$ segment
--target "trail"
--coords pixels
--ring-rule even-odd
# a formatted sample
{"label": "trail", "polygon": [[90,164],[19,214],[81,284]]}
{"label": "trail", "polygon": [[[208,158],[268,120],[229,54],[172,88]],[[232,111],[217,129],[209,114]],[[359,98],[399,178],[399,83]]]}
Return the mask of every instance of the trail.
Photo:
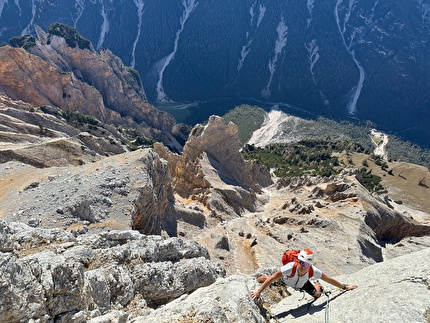
{"label": "trail", "polygon": [[371,135],[372,143],[376,146],[374,150],[374,154],[377,156],[381,156],[383,159],[387,160],[388,158],[386,148],[389,138],[388,140],[388,135],[375,129],[371,129]]}
{"label": "trail", "polygon": [[[69,140],[73,138],[74,137],[59,137],[47,139],[41,139],[41,137],[33,135],[25,134],[14,134],[14,137],[17,138],[24,139],[28,139],[28,143],[20,143],[18,144],[13,142],[9,143],[5,142],[0,142],[0,151],[5,151],[13,149],[14,150],[29,148],[33,148],[35,147],[44,145],[55,142],[59,142],[63,140]],[[8,136],[12,135],[10,133],[0,132],[0,136],[3,133],[7,134]],[[32,143],[31,140],[35,140]]]}

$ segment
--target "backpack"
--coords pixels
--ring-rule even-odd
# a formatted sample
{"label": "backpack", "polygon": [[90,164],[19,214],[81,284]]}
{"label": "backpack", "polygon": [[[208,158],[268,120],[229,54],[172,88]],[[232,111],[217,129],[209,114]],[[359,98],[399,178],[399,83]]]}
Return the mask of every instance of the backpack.
{"label": "backpack", "polygon": [[[300,250],[292,249],[288,249],[290,250],[286,250],[282,256],[282,261],[283,265],[288,264],[286,263],[294,262],[294,263],[291,274],[287,278],[292,278],[295,274],[298,264],[298,256],[300,252]],[[308,274],[309,274],[309,278],[313,277],[313,268],[312,265],[309,269]]]}

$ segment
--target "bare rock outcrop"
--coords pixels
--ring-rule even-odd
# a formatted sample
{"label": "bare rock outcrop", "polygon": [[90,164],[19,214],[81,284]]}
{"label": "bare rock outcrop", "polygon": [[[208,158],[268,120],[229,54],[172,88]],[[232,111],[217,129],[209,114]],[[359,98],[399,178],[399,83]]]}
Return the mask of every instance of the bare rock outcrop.
{"label": "bare rock outcrop", "polygon": [[366,223],[375,233],[378,239],[390,242],[397,242],[407,237],[416,236],[414,237],[430,236],[430,226],[428,225],[422,224],[414,220],[409,216],[400,213],[392,208],[391,205],[387,205],[385,202],[373,197],[369,192],[361,188],[359,191],[360,199],[366,206],[366,214],[364,218]]}
{"label": "bare rock outcrop", "polygon": [[341,282],[356,283],[359,287],[353,291],[342,293],[331,286],[322,282],[330,294],[329,307],[325,295],[316,301],[311,303],[310,296],[306,296],[290,288],[286,291],[281,287],[270,287],[265,290],[258,302],[254,302],[250,296],[251,291],[258,288],[259,284],[249,276],[233,275],[226,278],[219,278],[214,284],[197,290],[193,293],[182,297],[146,315],[132,319],[133,323],[154,322],[160,323],[188,321],[214,322],[322,322],[327,318],[331,322],[390,322],[394,321],[409,322],[427,322],[430,308],[429,272],[430,268],[427,263],[423,264],[422,259],[427,259],[430,255],[430,249],[418,251],[383,263],[370,266],[347,276],[336,276]]}
{"label": "bare rock outcrop", "polygon": [[239,140],[236,126],[231,123],[227,125],[221,117],[211,116],[207,125],[198,125],[194,127],[185,145],[181,156],[170,153],[160,145],[156,145],[155,149],[159,155],[168,160],[171,172],[174,179],[174,188],[176,193],[183,197],[198,201],[211,211],[211,216],[222,219],[236,215],[240,215],[247,211],[255,211],[258,199],[257,194],[262,192],[262,188],[268,186],[273,183],[268,169],[253,161],[245,161],[240,153]]}
{"label": "bare rock outcrop", "polygon": [[130,312],[142,310],[163,304],[201,287],[211,285],[218,277],[222,277],[226,274],[223,268],[209,261],[207,251],[196,243],[174,238],[165,239],[159,236],[148,236],[140,234],[136,231],[113,231],[75,237],[70,233],[60,230],[36,229],[20,224],[0,221],[0,230],[3,243],[10,248],[0,251],[0,293],[0,321],[13,323],[34,320],[38,322],[66,321],[87,322],[91,319],[110,312],[127,307]]}
{"label": "bare rock outcrop", "polygon": [[[225,232],[239,232],[239,228],[248,228],[256,242],[250,250],[248,257],[253,258],[261,270],[281,266],[280,255],[288,248],[299,249],[306,245],[316,253],[317,266],[329,275],[337,275],[355,272],[371,264],[382,262],[390,258],[428,247],[429,226],[414,219],[406,213],[401,212],[386,205],[383,199],[370,193],[357,180],[353,171],[347,171],[327,179],[309,178],[298,178],[288,181],[282,180],[283,184],[270,187],[271,197],[269,203],[265,205],[264,211],[254,213],[252,230],[250,225],[251,219],[245,225],[238,219],[236,224],[224,224]],[[234,239],[232,234],[228,236],[230,243],[230,250],[238,250],[245,239]]]}
{"label": "bare rock outcrop", "polygon": [[237,128],[233,123],[225,124],[224,120],[217,116],[211,116],[208,121],[207,125],[196,125],[191,132],[184,149],[183,154],[186,160],[193,161],[197,160],[202,157],[202,153],[206,153],[208,162],[216,169],[220,177],[224,183],[252,189],[258,193],[262,187],[272,184],[271,178],[266,176],[259,176],[263,171],[262,167],[255,172],[251,171],[257,167],[254,163],[245,161],[239,152],[240,148]]}
{"label": "bare rock outcrop", "polygon": [[[89,117],[81,122],[66,119],[60,109],[49,106],[34,107],[21,101],[16,101],[0,93],[0,163],[14,160],[38,167],[68,166],[73,165],[77,166],[97,161],[106,156],[118,154],[126,152],[132,145],[129,139],[112,126],[103,124],[96,119]],[[77,116],[68,115],[72,118]]]}
{"label": "bare rock outcrop", "polygon": [[15,162],[11,162],[0,164],[0,169],[3,176],[0,180],[0,215],[3,219],[31,223],[36,226],[51,228],[66,228],[77,231],[100,230],[104,228],[135,229],[146,234],[160,234],[164,232],[171,236],[177,236],[177,219],[169,169],[165,160],[161,160],[152,148],[119,155],[111,156],[97,162],[76,167],[54,167],[41,169]]}
{"label": "bare rock outcrop", "polygon": [[353,323],[370,322],[428,322],[430,311],[430,283],[430,263],[421,261],[430,257],[430,249],[428,248],[387,261],[369,266],[361,270],[346,276],[338,276],[337,279],[342,282],[358,284],[358,288],[349,292],[341,293],[330,285],[323,284],[330,293],[329,306],[327,306],[327,296],[324,295],[311,305],[309,296],[301,299],[300,293],[292,290],[292,296],[284,299],[271,307],[271,313],[280,322],[322,322],[327,319],[331,322],[349,322]]}
{"label": "bare rock outcrop", "polygon": [[266,322],[266,318],[260,313],[260,309],[252,300],[250,296],[250,286],[254,285],[252,278],[240,275],[235,275],[225,278],[219,279],[212,285],[197,290],[193,293],[180,298],[154,311],[148,315],[135,318],[130,322],[137,323],[189,322],[222,322],[261,323]]}
{"label": "bare rock outcrop", "polygon": [[34,46],[30,47],[27,51],[22,48],[13,48],[9,46],[0,47],[0,59],[2,63],[0,67],[0,90],[7,95],[14,99],[18,99],[36,106],[49,105],[60,108],[64,110],[75,111],[92,116],[104,123],[132,127],[139,130],[148,138],[163,142],[168,145],[179,149],[186,137],[189,129],[182,127],[177,127],[173,117],[169,114],[156,109],[146,101],[145,95],[138,76],[133,76],[120,60],[108,50],[98,53],[90,48],[70,47],[63,37],[45,33],[37,27],[39,38]]}
{"label": "bare rock outcrop", "polygon": [[330,296],[328,308],[326,295],[311,303],[311,299],[290,288],[271,286],[264,291],[258,303],[251,299],[250,292],[259,286],[253,275],[236,274],[226,277],[224,269],[208,260],[208,251],[197,243],[176,238],[163,238],[159,236],[146,236],[134,231],[111,231],[98,234],[76,236],[63,230],[35,229],[19,223],[0,221],[1,243],[9,246],[8,250],[0,250],[0,293],[0,320],[10,323],[33,320],[40,322],[60,321],[87,322],[178,322],[182,321],[213,322],[297,322],[322,321],[327,317],[334,322],[346,321],[351,322],[378,321],[427,322],[430,308],[429,265],[422,259],[428,259],[430,252],[428,248],[363,268],[356,272],[336,277],[340,282],[354,283],[360,286],[355,290],[343,294],[332,286],[322,282]]}

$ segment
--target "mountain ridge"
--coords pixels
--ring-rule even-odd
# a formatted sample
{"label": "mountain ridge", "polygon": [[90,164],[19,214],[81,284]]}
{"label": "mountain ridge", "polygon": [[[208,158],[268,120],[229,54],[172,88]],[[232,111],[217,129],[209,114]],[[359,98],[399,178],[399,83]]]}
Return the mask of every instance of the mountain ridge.
{"label": "mountain ridge", "polygon": [[34,34],[35,23],[45,29],[56,20],[74,27],[92,42],[97,50],[104,48],[109,49],[141,74],[146,93],[152,103],[165,100],[193,102],[225,97],[258,99],[267,103],[282,102],[326,117],[344,119],[352,117],[361,120],[372,120],[378,129],[398,135],[428,147],[429,138],[428,125],[430,121],[428,88],[429,82],[428,48],[429,22],[428,1],[377,1],[373,3],[341,0],[322,3],[314,1],[303,2],[233,1],[228,4],[198,0],[177,2],[171,0],[160,3],[153,0],[139,1],[127,4],[117,1],[65,1],[61,5],[40,3],[27,5],[8,0],[2,6],[0,27],[3,31],[0,36],[3,42],[16,35]]}
{"label": "mountain ridge", "polygon": [[148,139],[154,139],[162,141],[179,150],[187,133],[187,127],[178,125],[170,114],[158,110],[146,101],[144,91],[135,76],[130,73],[119,58],[115,56],[108,50],[97,53],[93,50],[70,47],[67,43],[65,38],[51,34],[47,34],[38,28],[38,40],[28,50],[7,46],[0,47],[0,53],[2,60],[0,72],[3,76],[0,82],[2,92],[14,99],[19,99],[36,106],[49,105],[55,107],[59,107],[64,111],[70,111],[93,116],[103,122],[125,127],[132,127],[138,130]]}

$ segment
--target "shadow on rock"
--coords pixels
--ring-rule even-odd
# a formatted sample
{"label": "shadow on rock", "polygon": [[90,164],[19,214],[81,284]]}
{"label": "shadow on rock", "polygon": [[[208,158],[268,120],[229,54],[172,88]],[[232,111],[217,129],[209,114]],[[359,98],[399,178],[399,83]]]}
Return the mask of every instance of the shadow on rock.
{"label": "shadow on rock", "polygon": [[329,306],[329,303],[344,293],[344,290],[332,297],[329,296],[332,294],[326,294],[327,299],[322,303],[317,305],[313,305],[316,300],[316,299],[306,303],[294,309],[291,309],[287,311],[274,315],[275,318],[280,319],[284,318],[290,315],[295,318],[303,316],[307,314],[311,315],[326,309],[327,305]]}

